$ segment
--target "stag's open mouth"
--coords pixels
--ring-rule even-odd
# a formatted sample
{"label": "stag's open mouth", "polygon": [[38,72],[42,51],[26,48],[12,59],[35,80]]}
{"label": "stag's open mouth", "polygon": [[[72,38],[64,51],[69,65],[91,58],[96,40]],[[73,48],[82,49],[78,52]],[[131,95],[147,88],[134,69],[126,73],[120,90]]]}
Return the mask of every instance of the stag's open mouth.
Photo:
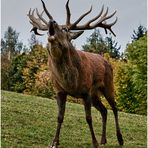
{"label": "stag's open mouth", "polygon": [[50,36],[54,36],[55,33],[53,23],[50,23],[49,26],[49,34]]}

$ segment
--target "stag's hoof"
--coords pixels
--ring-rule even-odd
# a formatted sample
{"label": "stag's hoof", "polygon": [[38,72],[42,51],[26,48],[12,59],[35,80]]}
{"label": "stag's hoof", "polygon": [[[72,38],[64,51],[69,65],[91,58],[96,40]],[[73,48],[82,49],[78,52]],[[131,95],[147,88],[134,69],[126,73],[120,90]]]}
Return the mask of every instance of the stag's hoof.
{"label": "stag's hoof", "polygon": [[120,132],[118,133],[117,134],[118,141],[120,145],[123,145],[124,143],[122,136],[122,134]]}
{"label": "stag's hoof", "polygon": [[57,146],[51,146],[48,148],[57,148]]}
{"label": "stag's hoof", "polygon": [[60,141],[53,141],[51,145],[50,144],[49,148],[58,148],[59,142]]}
{"label": "stag's hoof", "polygon": [[58,148],[58,146],[52,146],[49,148]]}
{"label": "stag's hoof", "polygon": [[58,148],[58,145],[55,143],[54,143],[48,148]]}

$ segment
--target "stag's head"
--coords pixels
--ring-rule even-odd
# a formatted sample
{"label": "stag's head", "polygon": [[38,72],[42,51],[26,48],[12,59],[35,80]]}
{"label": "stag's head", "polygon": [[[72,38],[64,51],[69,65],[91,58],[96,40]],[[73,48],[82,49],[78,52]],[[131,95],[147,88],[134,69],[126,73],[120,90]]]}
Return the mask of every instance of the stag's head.
{"label": "stag's head", "polygon": [[[43,12],[41,13],[38,12],[38,9],[34,9],[32,12],[31,8],[28,14],[30,21],[30,23],[33,25],[32,32],[33,30],[36,35],[43,35],[37,32],[39,31],[36,30],[48,31],[48,41],[52,43],[59,43],[62,45],[66,42],[68,41],[69,42],[73,39],[75,39],[81,35],[84,31],[84,30],[88,30],[100,27],[104,28],[106,33],[108,29],[115,37],[115,35],[111,28],[117,21],[117,17],[113,23],[107,24],[106,21],[115,15],[116,11],[114,12],[110,15],[108,15],[108,7],[104,13],[103,14],[104,8],[104,6],[102,6],[102,8],[99,14],[95,17],[89,20],[89,21],[82,25],[78,25],[81,20],[92,11],[92,6],[89,11],[88,11],[82,15],[73,23],[70,22],[71,15],[69,7],[69,0],[67,1],[66,6],[67,17],[66,22],[64,25],[60,25],[56,22],[52,16],[48,11],[46,7],[44,2],[41,0],[41,1],[43,5]],[[45,12],[49,19],[48,21],[43,18],[43,13]],[[36,17],[34,13],[34,12],[36,11]]]}

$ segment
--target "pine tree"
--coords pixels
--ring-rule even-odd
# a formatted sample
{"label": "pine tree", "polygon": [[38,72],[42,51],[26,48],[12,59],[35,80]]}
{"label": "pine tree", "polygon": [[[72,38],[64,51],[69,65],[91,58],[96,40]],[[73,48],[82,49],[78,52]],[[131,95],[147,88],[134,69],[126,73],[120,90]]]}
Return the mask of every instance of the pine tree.
{"label": "pine tree", "polygon": [[35,34],[33,33],[32,32],[30,39],[27,41],[29,41],[29,45],[32,50],[34,46],[39,44],[39,41],[37,39]]}
{"label": "pine tree", "polygon": [[89,38],[88,37],[86,42],[88,42],[82,46],[83,50],[86,51],[91,52],[98,53],[102,55],[105,53],[106,53],[107,49],[107,47],[101,34],[99,30],[95,29],[93,33],[91,34]]}
{"label": "pine tree", "polygon": [[8,60],[10,60],[15,56],[20,53],[23,49],[23,43],[19,41],[19,33],[15,32],[17,31],[15,30],[11,27],[9,26],[7,30],[4,35],[4,39],[1,39],[1,49],[2,55],[3,55],[7,56]]}
{"label": "pine tree", "polygon": [[24,47],[22,42],[19,41],[19,33],[15,32],[17,31],[13,29],[13,28],[9,26],[4,35],[4,38],[1,39],[1,85],[2,89],[9,90],[10,90],[10,80],[11,82],[10,76],[10,72],[12,61],[15,57],[23,51],[25,47]]}
{"label": "pine tree", "polygon": [[110,57],[118,59],[120,58],[120,53],[119,51],[121,47],[119,46],[118,48],[118,43],[114,40],[112,39],[111,35],[107,37],[104,39],[100,33],[99,30],[95,29],[95,31],[91,34],[89,38],[87,38],[87,43],[84,45],[82,47],[84,51],[92,52],[101,54],[102,56],[105,53],[109,53]]}
{"label": "pine tree", "polygon": [[133,34],[131,38],[132,38],[132,42],[133,41],[137,40],[145,35],[147,31],[145,27],[141,25],[137,28],[137,31],[135,30],[134,29]]}
{"label": "pine tree", "polygon": [[118,46],[118,42],[117,42],[114,40],[113,39],[110,33],[110,36],[105,38],[106,43],[108,48],[108,51],[107,51],[110,55],[111,58],[119,59],[121,57],[120,52],[121,46]]}

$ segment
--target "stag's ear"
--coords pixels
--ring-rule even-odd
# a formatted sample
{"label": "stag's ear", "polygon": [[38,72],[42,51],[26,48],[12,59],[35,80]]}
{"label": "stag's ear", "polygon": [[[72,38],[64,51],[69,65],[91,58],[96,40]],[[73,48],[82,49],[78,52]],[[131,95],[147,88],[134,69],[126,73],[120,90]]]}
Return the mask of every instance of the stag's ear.
{"label": "stag's ear", "polygon": [[69,32],[70,36],[70,40],[78,38],[84,31],[80,31],[76,32]]}

